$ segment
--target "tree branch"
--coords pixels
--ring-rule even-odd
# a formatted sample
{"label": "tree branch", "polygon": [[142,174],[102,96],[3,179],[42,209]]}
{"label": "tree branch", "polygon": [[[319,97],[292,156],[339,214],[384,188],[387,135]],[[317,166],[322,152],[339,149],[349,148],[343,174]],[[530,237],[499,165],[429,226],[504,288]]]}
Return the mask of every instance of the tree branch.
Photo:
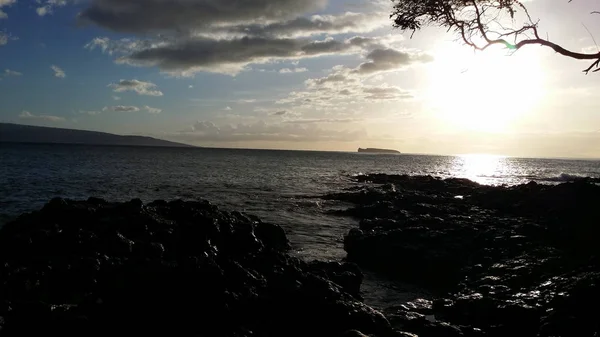
{"label": "tree branch", "polygon": [[[520,0],[391,0],[395,2],[393,15],[395,26],[404,30],[411,29],[413,33],[424,25],[433,25],[445,27],[458,33],[465,44],[477,50],[483,51],[491,46],[500,44],[512,50],[516,51],[527,45],[538,45],[550,48],[560,55],[580,60],[591,60],[595,61],[582,72],[587,73],[600,71],[600,53],[582,53],[572,51],[552,42],[547,38],[541,38],[538,31],[538,21],[534,22],[525,5]],[[514,24],[516,11],[523,11],[527,23],[517,29],[508,29],[503,24],[501,14],[508,15]],[[486,45],[481,45],[474,41],[475,38],[481,38]],[[600,14],[600,11],[595,11],[591,14]],[[508,41],[509,36],[513,43]]]}

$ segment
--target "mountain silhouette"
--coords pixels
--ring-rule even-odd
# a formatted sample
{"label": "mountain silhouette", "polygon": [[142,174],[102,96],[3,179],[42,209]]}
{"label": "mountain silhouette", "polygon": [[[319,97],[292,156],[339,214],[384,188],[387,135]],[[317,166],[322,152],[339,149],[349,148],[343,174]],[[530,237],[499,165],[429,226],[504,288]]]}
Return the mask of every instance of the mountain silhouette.
{"label": "mountain silhouette", "polygon": [[190,145],[167,141],[146,136],[118,135],[101,132],[60,128],[46,127],[6,123],[0,123],[0,142],[21,143],[43,143],[66,144],[105,145],[136,146],[175,147],[193,147]]}

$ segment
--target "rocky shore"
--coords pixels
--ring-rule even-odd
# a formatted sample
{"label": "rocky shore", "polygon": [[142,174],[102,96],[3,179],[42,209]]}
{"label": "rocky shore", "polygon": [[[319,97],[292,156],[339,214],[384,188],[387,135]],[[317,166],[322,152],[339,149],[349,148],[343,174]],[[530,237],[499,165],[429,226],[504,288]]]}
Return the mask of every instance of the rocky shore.
{"label": "rocky shore", "polygon": [[[160,201],[145,204],[138,200],[118,204],[91,198],[86,201],[54,199],[39,211],[23,215],[0,229],[0,335],[101,336],[116,334],[192,336],[405,336],[435,337],[448,336],[597,336],[600,293],[599,233],[600,229],[600,187],[587,180],[553,186],[530,184],[511,187],[482,186],[468,180],[384,175],[356,176],[360,186],[324,198],[354,204],[348,209],[334,214],[359,218],[360,226],[350,231],[345,239],[347,262],[306,262],[288,255],[289,242],[282,228],[241,212],[224,212],[208,202]],[[361,267],[400,281],[425,286],[435,297],[400,303],[380,312],[362,303],[360,289],[363,277]]]}
{"label": "rocky shore", "polygon": [[360,227],[350,231],[344,241],[349,260],[364,268],[377,271],[399,280],[424,285],[438,295],[433,299],[423,299],[386,309],[384,313],[395,328],[422,336],[595,336],[599,334],[600,266],[598,259],[600,232],[600,186],[585,180],[553,186],[532,183],[511,187],[482,186],[468,180],[384,175],[369,175],[357,177],[364,187],[326,196],[326,198],[354,203],[354,207],[337,214],[360,218]]}
{"label": "rocky shore", "polygon": [[397,336],[384,316],[361,302],[359,292],[362,275],[355,265],[323,262],[306,263],[286,254],[288,243],[285,233],[279,226],[265,223],[250,215],[222,212],[208,202],[158,201],[145,205],[139,200],[123,203],[110,203],[97,199],[78,202],[55,198],[38,212],[24,215],[0,229],[0,333],[4,336],[42,335],[57,336],[158,335],[183,336],[340,336],[353,330],[378,336]]}

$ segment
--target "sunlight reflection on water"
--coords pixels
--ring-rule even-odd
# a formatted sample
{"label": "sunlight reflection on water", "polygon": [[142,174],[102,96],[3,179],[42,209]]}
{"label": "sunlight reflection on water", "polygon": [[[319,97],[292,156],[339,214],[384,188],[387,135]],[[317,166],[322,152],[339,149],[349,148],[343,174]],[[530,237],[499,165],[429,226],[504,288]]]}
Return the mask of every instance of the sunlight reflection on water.
{"label": "sunlight reflection on water", "polygon": [[452,176],[456,176],[463,177],[482,184],[492,184],[497,183],[497,177],[518,176],[522,170],[517,163],[504,156],[481,154],[469,154],[455,157],[450,171]]}

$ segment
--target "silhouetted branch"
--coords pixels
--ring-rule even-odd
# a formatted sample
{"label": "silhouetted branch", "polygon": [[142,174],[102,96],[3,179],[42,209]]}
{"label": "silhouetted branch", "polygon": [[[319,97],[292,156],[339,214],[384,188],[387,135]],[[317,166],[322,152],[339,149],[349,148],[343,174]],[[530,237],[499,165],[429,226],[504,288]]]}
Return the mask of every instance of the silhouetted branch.
{"label": "silhouetted branch", "polygon": [[[514,51],[528,45],[539,45],[553,49],[557,53],[574,59],[585,60],[594,60],[590,67],[584,70],[585,73],[600,71],[600,51],[596,53],[582,53],[569,50],[549,40],[549,38],[541,38],[538,31],[539,20],[534,22],[529,12],[524,4],[517,0],[391,0],[395,2],[394,11],[391,16],[396,27],[404,31],[409,30],[413,31],[411,35],[424,26],[437,26],[446,27],[448,32],[453,30],[459,34],[464,43],[476,50],[484,50],[494,45],[502,45]],[[515,16],[519,11],[524,13],[527,23],[516,29],[508,28],[502,22],[507,14],[514,25]],[[600,11],[594,11],[593,14],[600,14]],[[507,40],[511,36],[512,43]],[[498,27],[499,31],[491,26]]]}

